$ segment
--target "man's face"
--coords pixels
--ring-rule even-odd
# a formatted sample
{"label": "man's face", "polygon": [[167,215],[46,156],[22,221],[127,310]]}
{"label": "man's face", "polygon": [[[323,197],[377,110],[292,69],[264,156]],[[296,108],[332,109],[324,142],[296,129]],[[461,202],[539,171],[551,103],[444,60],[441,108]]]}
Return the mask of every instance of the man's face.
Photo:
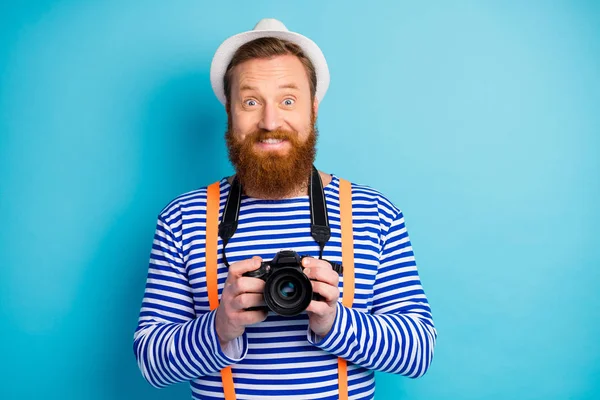
{"label": "man's face", "polygon": [[284,197],[302,186],[308,179],[315,154],[316,132],[314,126],[317,110],[317,101],[312,102],[308,75],[303,65],[297,57],[290,55],[284,55],[266,59],[255,59],[247,61],[235,67],[232,74],[230,101],[228,109],[228,130],[226,136],[230,158],[243,185],[255,194],[267,198],[275,198]]}

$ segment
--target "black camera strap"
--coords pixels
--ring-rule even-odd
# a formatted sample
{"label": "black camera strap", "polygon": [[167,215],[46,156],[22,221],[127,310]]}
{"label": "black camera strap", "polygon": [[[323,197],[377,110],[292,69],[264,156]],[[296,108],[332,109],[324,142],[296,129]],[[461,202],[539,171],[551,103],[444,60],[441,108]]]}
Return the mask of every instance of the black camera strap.
{"label": "black camera strap", "polygon": [[218,228],[218,234],[221,238],[223,242],[222,252],[224,264],[229,268],[229,263],[227,262],[225,248],[227,244],[237,229],[241,203],[242,191],[241,185],[236,175],[232,183],[230,191],[227,198],[221,221]]}
{"label": "black camera strap", "polygon": [[[310,209],[311,221],[310,227],[311,235],[319,245],[320,250],[319,257],[322,260],[324,248],[331,236],[323,185],[320,175],[317,169],[313,166],[312,172],[308,183],[309,205]],[[233,180],[218,229],[218,233],[223,242],[222,252],[224,264],[229,267],[226,257],[225,247],[237,229],[241,204],[242,192],[241,185],[236,175]]]}
{"label": "black camera strap", "polygon": [[319,245],[320,249],[319,258],[322,259],[325,245],[331,236],[331,230],[330,230],[324,191],[323,184],[318,170],[313,165],[313,170],[310,178],[308,187],[310,212],[311,216],[311,223],[310,227],[311,231],[311,235]]}

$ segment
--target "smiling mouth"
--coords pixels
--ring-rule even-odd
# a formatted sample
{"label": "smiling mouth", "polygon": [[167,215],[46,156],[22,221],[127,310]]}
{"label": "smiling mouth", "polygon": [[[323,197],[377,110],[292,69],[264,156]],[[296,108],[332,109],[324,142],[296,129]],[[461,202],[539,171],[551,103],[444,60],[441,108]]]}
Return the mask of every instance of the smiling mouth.
{"label": "smiling mouth", "polygon": [[283,142],[285,140],[283,139],[277,139],[272,138],[268,139],[264,139],[260,141],[260,143],[267,144],[278,144]]}

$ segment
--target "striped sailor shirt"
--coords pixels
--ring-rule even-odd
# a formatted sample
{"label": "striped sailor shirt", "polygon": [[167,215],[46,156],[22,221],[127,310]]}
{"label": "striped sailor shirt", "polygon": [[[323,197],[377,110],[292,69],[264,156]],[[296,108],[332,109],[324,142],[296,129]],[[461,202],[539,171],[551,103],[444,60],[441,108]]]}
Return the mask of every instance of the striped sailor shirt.
{"label": "striped sailor shirt", "polygon": [[[189,380],[193,399],[224,399],[220,370],[231,365],[237,399],[337,399],[337,358],[342,357],[348,361],[348,394],[351,399],[373,399],[375,391],[374,371],[383,371],[415,378],[423,375],[431,363],[437,334],[427,299],[421,284],[402,212],[379,192],[366,186],[352,184],[352,213],[355,259],[355,296],[352,308],[342,307],[343,275],[339,282],[340,296],[334,325],[326,337],[317,337],[308,327],[308,318],[305,312],[295,317],[282,317],[270,312],[266,321],[246,328],[245,333],[228,349],[221,348],[214,326],[215,311],[210,311],[205,275],[205,242],[207,187],[180,196],[168,204],[159,214],[152,247],[145,291],[134,339],[134,352],[142,374],[152,386],[160,387]],[[228,261],[232,263],[257,255],[268,261],[280,250],[292,249],[303,255],[318,257],[319,247],[310,234],[309,197],[304,196],[279,200],[264,200],[242,196],[238,229],[226,248]],[[325,247],[323,258],[342,263],[339,203],[339,178],[332,174],[332,181],[324,188],[332,236]],[[228,272],[222,260],[222,243],[219,237],[218,289],[221,294]],[[220,217],[231,186],[225,178],[220,181]]]}

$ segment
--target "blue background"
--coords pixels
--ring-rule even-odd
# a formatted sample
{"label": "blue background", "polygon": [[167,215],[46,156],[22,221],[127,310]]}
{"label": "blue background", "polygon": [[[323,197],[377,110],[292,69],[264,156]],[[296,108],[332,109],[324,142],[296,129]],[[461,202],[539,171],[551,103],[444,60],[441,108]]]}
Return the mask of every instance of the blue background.
{"label": "blue background", "polygon": [[433,365],[426,376],[418,380],[378,373],[377,399],[600,399],[600,247],[598,241],[600,184],[600,2],[379,2],[376,6],[349,2],[55,1],[26,1],[3,1],[0,6],[0,335],[0,399],[187,399],[190,395],[187,383],[158,391],[142,380],[132,352],[132,335],[137,321],[156,215],[175,195],[206,185],[230,173],[223,137],[227,116],[209,87],[209,65],[215,49],[228,36],[249,29],[262,17],[274,17],[318,42],[327,57],[333,79],[319,114],[320,139],[317,165],[323,170],[381,190],[404,211],[426,292],[432,305],[439,338]]}

